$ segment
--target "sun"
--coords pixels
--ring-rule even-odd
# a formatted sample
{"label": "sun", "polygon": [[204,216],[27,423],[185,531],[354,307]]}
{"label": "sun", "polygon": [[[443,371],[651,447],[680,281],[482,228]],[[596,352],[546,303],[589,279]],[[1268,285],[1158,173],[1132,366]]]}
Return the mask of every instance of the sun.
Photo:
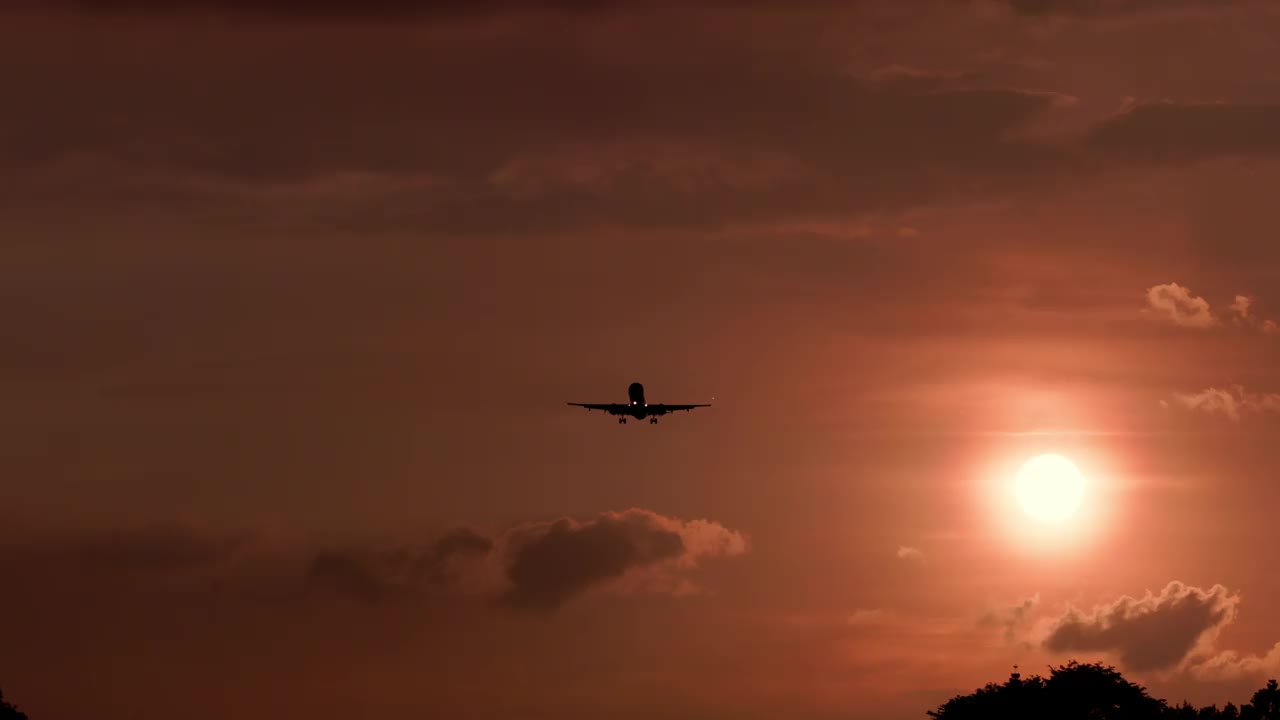
{"label": "sun", "polygon": [[1064,456],[1053,454],[1044,454],[1033,457],[1023,464],[1016,477],[1015,490],[1018,502],[1023,511],[1040,522],[1050,524],[1059,524],[1073,516],[1079,509],[1083,499],[1085,487],[1085,478],[1073,462]]}

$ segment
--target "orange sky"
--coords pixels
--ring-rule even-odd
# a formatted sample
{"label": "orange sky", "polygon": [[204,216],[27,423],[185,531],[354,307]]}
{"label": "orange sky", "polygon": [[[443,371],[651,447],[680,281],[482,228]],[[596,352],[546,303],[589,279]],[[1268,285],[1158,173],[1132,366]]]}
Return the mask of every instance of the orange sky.
{"label": "orange sky", "polygon": [[[694,2],[679,8],[618,0],[526,2],[214,0],[49,0],[0,9],[0,318],[3,322],[0,541],[0,687],[33,718],[410,717],[486,718],[914,718],[1019,666],[1104,659],[1170,701],[1238,702],[1280,670],[1280,581],[1270,564],[1280,425],[1280,224],[1273,207],[1280,166],[1280,9],[1268,2],[1069,0]],[[1029,533],[1006,483],[1023,460],[1046,451],[1071,456],[1091,481],[1081,512],[1057,536]],[[713,402],[715,407],[637,427],[565,408],[564,401],[621,402],[630,381],[644,382],[651,402]]]}

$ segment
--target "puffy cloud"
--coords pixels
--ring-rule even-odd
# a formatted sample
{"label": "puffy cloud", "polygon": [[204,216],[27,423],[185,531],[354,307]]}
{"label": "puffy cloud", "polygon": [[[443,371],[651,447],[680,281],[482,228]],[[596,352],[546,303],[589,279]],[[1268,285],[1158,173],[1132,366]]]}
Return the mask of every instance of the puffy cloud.
{"label": "puffy cloud", "polygon": [[700,591],[689,576],[708,558],[740,555],[748,550],[747,536],[706,519],[682,520],[635,508],[620,512],[606,512],[585,521],[568,518],[523,524],[492,535],[467,528],[454,529],[425,544],[354,542],[319,548],[312,544],[242,535],[226,535],[181,527],[98,532],[57,539],[0,538],[0,574],[26,578],[46,586],[74,586],[82,581],[127,592],[210,591],[217,589],[253,595],[335,597],[370,603],[410,603],[431,598],[477,599],[511,608],[550,611],[576,596],[598,588],[621,593],[687,594]]}
{"label": "puffy cloud", "polygon": [[899,546],[896,552],[896,556],[900,559],[910,561],[923,561],[924,557],[923,551],[917,548],[908,546]]}
{"label": "puffy cloud", "polygon": [[[307,571],[307,585],[314,590],[326,590],[370,602],[380,601],[395,595],[411,594],[425,585],[444,585],[464,582],[479,569],[474,561],[484,559],[494,546],[491,539],[466,528],[459,528],[445,534],[425,550],[402,547],[378,551],[366,548],[352,548],[319,551],[312,559]],[[471,560],[471,567],[464,567]]]}
{"label": "puffy cloud", "polygon": [[507,554],[505,565],[509,585],[501,597],[504,603],[514,607],[541,610],[555,609],[571,596],[634,572],[632,587],[647,586],[675,592],[688,592],[691,588],[686,583],[671,583],[672,571],[694,569],[701,558],[744,553],[747,547],[746,538],[715,523],[704,520],[683,521],[640,509],[632,509],[619,513],[605,513],[592,520],[581,522],[566,518],[547,523],[537,523],[513,529],[500,541]]}
{"label": "puffy cloud", "polygon": [[[1189,289],[1176,283],[1167,283],[1149,287],[1146,292],[1147,310],[1156,312],[1180,327],[1207,328],[1222,326],[1220,320],[1213,312],[1209,302],[1205,298],[1193,295]],[[1254,329],[1266,334],[1276,333],[1276,323],[1271,320],[1262,320],[1254,313],[1255,297],[1236,294],[1228,307],[1235,325]]]}
{"label": "puffy cloud", "polygon": [[1032,614],[1040,603],[1040,597],[1038,593],[1013,606],[988,610],[978,619],[978,626],[982,628],[993,628],[1002,630],[1005,641],[1011,644],[1016,642],[1021,631],[1029,625]]}
{"label": "puffy cloud", "polygon": [[1209,303],[1204,298],[1192,295],[1188,289],[1176,283],[1168,283],[1151,287],[1147,291],[1147,303],[1149,308],[1160,313],[1179,326],[1199,328],[1208,328],[1218,325],[1218,321],[1211,311]]}
{"label": "puffy cloud", "polygon": [[371,569],[369,563],[349,553],[330,551],[324,551],[317,554],[309,567],[307,579],[310,586],[317,589],[328,590],[370,602],[383,600],[392,586]]}
{"label": "puffy cloud", "polygon": [[1211,387],[1194,394],[1174,394],[1173,399],[1174,403],[1189,410],[1204,412],[1211,415],[1221,415],[1233,421],[1239,421],[1244,413],[1280,412],[1280,393],[1249,393],[1240,385],[1232,385],[1225,389]]}
{"label": "puffy cloud", "polygon": [[1235,315],[1240,319],[1245,319],[1249,317],[1249,313],[1252,302],[1252,298],[1241,295],[1236,295],[1230,308]]}
{"label": "puffy cloud", "polygon": [[1188,667],[1190,674],[1195,678],[1206,681],[1220,681],[1241,678],[1258,679],[1264,677],[1273,677],[1280,673],[1280,643],[1276,643],[1267,653],[1261,656],[1249,654],[1243,655],[1233,650],[1227,650],[1204,658],[1195,662]]}
{"label": "puffy cloud", "polygon": [[1254,313],[1255,297],[1241,295],[1236,295],[1232,303],[1229,307],[1233,315],[1233,320],[1236,325],[1255,329],[1264,334],[1271,334],[1276,332],[1276,323],[1270,319],[1262,320]]}
{"label": "puffy cloud", "polygon": [[1157,595],[1147,592],[1142,598],[1122,597],[1112,603],[1096,606],[1088,613],[1070,607],[1065,614],[1053,622],[1043,643],[1045,648],[1054,652],[1098,651],[1115,653],[1126,668],[1137,671],[1174,669],[1197,653],[1210,647],[1220,630],[1235,619],[1240,597],[1220,584],[1204,589],[1174,581],[1170,583]]}
{"label": "puffy cloud", "polygon": [[465,529],[451,532],[423,551],[401,548],[376,552],[365,549],[322,552],[313,559],[307,576],[312,585],[371,602],[444,588],[492,596],[509,608],[552,611],[569,599],[595,588],[610,586],[619,591],[646,591],[681,594],[697,591],[686,576],[703,558],[737,555],[748,550],[744,535],[707,520],[684,521],[637,508],[620,512],[608,512],[586,521],[565,518],[516,526],[492,538]]}

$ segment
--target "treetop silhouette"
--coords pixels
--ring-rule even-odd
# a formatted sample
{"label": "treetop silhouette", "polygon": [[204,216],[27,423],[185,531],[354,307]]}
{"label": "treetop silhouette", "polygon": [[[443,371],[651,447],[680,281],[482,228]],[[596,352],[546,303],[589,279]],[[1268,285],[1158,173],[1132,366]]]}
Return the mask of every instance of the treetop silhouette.
{"label": "treetop silhouette", "polygon": [[1025,679],[1015,670],[1006,682],[999,685],[990,683],[971,694],[954,697],[927,715],[938,720],[1008,720],[1032,718],[1048,720],[1203,720],[1280,720],[1280,688],[1273,679],[1254,694],[1250,702],[1238,708],[1230,703],[1221,709],[1214,706],[1197,708],[1186,702],[1176,706],[1169,705],[1165,700],[1151,697],[1145,688],[1127,680],[1113,667],[1097,663],[1083,664],[1073,661],[1068,664],[1050,668],[1049,677],[1032,676]]}
{"label": "treetop silhouette", "polygon": [[24,713],[19,711],[17,707],[5,701],[2,689],[0,689],[0,720],[28,720],[28,716]]}

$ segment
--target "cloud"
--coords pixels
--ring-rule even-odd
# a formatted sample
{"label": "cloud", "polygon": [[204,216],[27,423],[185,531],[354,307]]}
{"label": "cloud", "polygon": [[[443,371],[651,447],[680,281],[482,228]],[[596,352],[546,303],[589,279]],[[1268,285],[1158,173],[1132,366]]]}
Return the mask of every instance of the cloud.
{"label": "cloud", "polygon": [[1029,625],[1031,616],[1040,602],[1040,597],[1038,593],[1011,607],[988,610],[978,619],[978,626],[982,628],[994,628],[1003,630],[1003,636],[1006,642],[1012,644],[1016,642],[1021,631]]}
{"label": "cloud", "polygon": [[1151,287],[1147,291],[1147,304],[1149,308],[1162,314],[1175,324],[1183,327],[1208,328],[1218,325],[1218,320],[1212,313],[1209,304],[1204,298],[1192,295],[1188,289],[1176,283],[1168,283]]}
{"label": "cloud", "polygon": [[1272,320],[1259,318],[1254,311],[1256,297],[1241,295],[1236,295],[1230,308],[1234,316],[1233,320],[1236,325],[1254,329],[1268,335],[1276,332],[1276,323]]}
{"label": "cloud", "polygon": [[1194,394],[1174,394],[1173,399],[1176,404],[1189,410],[1204,412],[1211,415],[1221,415],[1233,421],[1239,421],[1244,413],[1280,413],[1280,393],[1249,393],[1240,385],[1232,385],[1225,389],[1211,387]]}
{"label": "cloud", "polygon": [[371,570],[367,561],[363,561],[346,552],[324,551],[316,555],[309,568],[307,578],[309,585],[316,589],[329,590],[370,602],[378,601],[385,598],[391,586]]}
{"label": "cloud", "polygon": [[1252,304],[1252,298],[1241,295],[1236,295],[1233,302],[1229,307],[1239,320],[1247,319],[1249,316],[1250,305]]}
{"label": "cloud", "polygon": [[98,13],[131,13],[214,12],[265,17],[284,17],[343,18],[362,17],[387,18],[483,14],[507,10],[534,9],[574,12],[586,12],[607,9],[620,4],[617,0],[535,0],[531,2],[520,0],[204,0],[53,0],[45,4]]}
{"label": "cloud", "polygon": [[[209,11],[267,17],[331,17],[338,18],[367,17],[382,18],[471,16],[505,12],[537,10],[579,14],[654,8],[673,3],[653,2],[642,3],[635,0],[38,0],[45,4],[103,13],[140,12]],[[1100,15],[1170,8],[1205,7],[1220,7],[1232,4],[1231,0],[1005,0],[1010,8],[1023,15]],[[700,7],[736,9],[744,7],[777,5],[776,0],[698,0],[693,4]],[[804,0],[790,4],[815,7],[840,5],[832,0]],[[875,5],[865,0],[856,1],[845,5]]]}
{"label": "cloud", "polygon": [[369,602],[378,602],[394,596],[408,596],[428,585],[465,584],[469,579],[468,575],[480,572],[476,562],[485,559],[493,548],[493,540],[466,528],[459,528],[445,534],[425,550],[403,547],[381,550],[362,548],[328,549],[316,553],[307,568],[306,583],[313,590],[328,591]]}
{"label": "cloud", "polygon": [[1170,583],[1156,596],[1149,591],[1140,600],[1125,595],[1112,603],[1096,606],[1087,613],[1072,607],[1051,625],[1043,646],[1052,652],[1079,652],[1098,651],[1115,653],[1126,668],[1134,671],[1174,669],[1199,652],[1209,648],[1220,630],[1235,619],[1240,597],[1219,584],[1204,590],[1175,581]]}
{"label": "cloud", "polygon": [[506,576],[510,584],[502,596],[503,603],[513,607],[538,610],[553,610],[571,597],[630,573],[637,573],[645,586],[646,580],[675,592],[690,590],[686,585],[669,583],[671,571],[693,569],[702,558],[744,553],[747,548],[746,538],[715,523],[703,520],[685,522],[640,509],[633,509],[618,513],[605,513],[592,520],[581,522],[566,518],[547,523],[529,524],[509,531],[500,543],[507,551]]}
{"label": "cloud", "polygon": [[[1062,148],[1012,139],[1022,128],[1059,109],[1063,96],[921,70],[907,83],[861,77],[830,56],[809,51],[810,36],[785,33],[769,43],[755,42],[748,16],[728,22],[673,7],[669,14],[629,13],[603,24],[587,43],[578,24],[562,18],[509,27],[496,39],[478,27],[378,29],[331,36],[320,32],[254,33],[238,23],[158,28],[142,23],[76,31],[137,46],[139,53],[104,57],[86,85],[82,67],[15,44],[4,56],[37,80],[14,87],[1,141],[0,207],[62,214],[69,203],[111,213],[130,213],[140,205],[156,212],[233,205],[210,215],[235,222],[303,216],[301,200],[322,225],[428,226],[439,231],[544,231],[598,224],[689,227],[733,221],[858,214],[1035,185],[1064,161]],[[253,8],[259,3],[201,0],[196,7]],[[278,3],[278,10],[311,13],[314,3]],[[334,8],[377,8],[383,3],[333,3]],[[242,51],[222,59],[218,49],[234,44]],[[50,100],[39,88],[50,86],[65,90]],[[216,99],[200,88],[221,87]]]}
{"label": "cloud", "polygon": [[[643,5],[625,0],[441,1],[62,0],[62,6],[101,11],[167,12],[179,9],[299,17],[418,17],[512,13],[530,8],[591,14],[619,10],[584,37],[580,22],[562,16],[508,27],[497,37],[477,23],[447,28],[407,22],[346,34],[301,31],[263,34],[236,23],[151,27],[144,22],[74,29],[108,45],[126,41],[139,52],[100,57],[92,84],[82,78],[83,66],[13,42],[4,57],[34,80],[13,86],[0,145],[0,210],[63,215],[68,206],[102,213],[200,213],[226,223],[272,222],[359,230],[422,227],[439,232],[548,232],[582,226],[687,227],[873,213],[1053,188],[1110,167],[1096,156],[1133,164],[1164,155],[1189,160],[1275,143],[1269,106],[1137,104],[1088,131],[1082,143],[1036,138],[1028,131],[1070,116],[1068,96],[1013,86],[977,71],[895,65],[852,72],[841,58],[813,50],[810,35],[782,22],[768,43],[756,42],[754,13],[702,14],[706,6],[737,8],[744,2],[711,0],[691,9],[672,4],[660,13],[628,12]],[[838,18],[851,11],[841,3],[817,3]],[[217,52],[232,45],[240,49],[233,58]],[[52,99],[41,88],[62,88]]]}
{"label": "cloud", "polygon": [[401,548],[378,551],[355,549],[317,553],[307,573],[310,587],[333,591],[363,601],[377,602],[397,597],[413,597],[433,589],[492,596],[508,608],[541,611],[554,610],[570,599],[595,588],[610,587],[620,592],[644,591],[683,595],[698,590],[686,576],[705,558],[738,555],[748,550],[745,536],[708,520],[683,521],[638,508],[619,512],[607,512],[585,522],[569,518],[520,525],[490,538],[466,529],[453,531],[424,550]]}
{"label": "cloud", "polygon": [[924,561],[924,552],[918,548],[907,546],[899,546],[896,552],[896,556],[900,559],[908,561]]}
{"label": "cloud", "polygon": [[1280,122],[1280,105],[1216,103],[1194,104],[1161,102],[1135,104],[1095,128],[1090,134],[1088,145],[1095,149],[1154,162],[1186,161],[1218,156],[1252,153],[1280,152],[1280,138],[1272,131]]}
{"label": "cloud", "polygon": [[[1203,329],[1222,326],[1221,321],[1213,312],[1209,302],[1202,297],[1193,295],[1189,289],[1176,283],[1168,283],[1151,287],[1146,291],[1147,309],[1155,311],[1179,326]],[[1264,334],[1274,334],[1277,327],[1274,321],[1261,319],[1254,313],[1255,297],[1236,294],[1228,308],[1234,325],[1256,330]]]}
{"label": "cloud", "polygon": [[520,154],[510,159],[488,177],[492,186],[513,197],[536,200],[569,192],[590,196],[610,193],[634,184],[667,186],[673,193],[691,196],[713,192],[751,192],[772,191],[810,178],[811,172],[802,162],[781,152],[722,149],[705,143],[634,141],[570,145]]}
{"label": "cloud", "polygon": [[884,610],[878,609],[856,609],[845,618],[845,624],[852,626],[861,626],[876,625],[882,623],[888,615]]}
{"label": "cloud", "polygon": [[1132,13],[1145,11],[1196,8],[1209,8],[1220,9],[1236,4],[1242,4],[1242,0],[1007,0],[1008,5],[1016,11],[1026,15],[1064,15],[1089,16]]}
{"label": "cloud", "polygon": [[54,583],[74,580],[87,581],[99,587],[132,587],[162,589],[191,588],[205,586],[235,575],[244,559],[255,551],[256,541],[247,535],[206,531],[177,525],[155,525],[146,527],[105,529],[51,539],[39,538],[35,540],[10,537],[0,539],[0,563],[16,572],[32,571]]}
{"label": "cloud", "polygon": [[171,573],[211,567],[227,560],[248,543],[248,539],[240,536],[206,533],[178,526],[153,526],[143,528],[107,530],[73,541],[64,543],[53,553],[63,562],[71,562],[82,570],[91,569],[104,572],[118,572]]}
{"label": "cloud", "polygon": [[105,531],[57,539],[0,538],[0,576],[29,577],[35,584],[64,586],[82,581],[130,592],[198,591],[219,588],[252,594],[341,598],[372,604],[420,602],[429,598],[470,598],[511,608],[550,611],[572,598],[597,589],[620,593],[690,594],[701,591],[690,577],[705,559],[741,555],[748,550],[747,536],[705,519],[683,520],[636,508],[583,520],[568,518],[523,524],[492,535],[460,527],[425,543],[350,542],[324,547],[297,541],[271,540],[243,534],[224,534],[179,527]]}
{"label": "cloud", "polygon": [[1274,677],[1280,673],[1280,643],[1276,643],[1267,653],[1261,656],[1249,654],[1243,655],[1231,649],[1209,656],[1190,665],[1188,669],[1192,676],[1202,681],[1218,681],[1242,678],[1257,679],[1263,677]]}

